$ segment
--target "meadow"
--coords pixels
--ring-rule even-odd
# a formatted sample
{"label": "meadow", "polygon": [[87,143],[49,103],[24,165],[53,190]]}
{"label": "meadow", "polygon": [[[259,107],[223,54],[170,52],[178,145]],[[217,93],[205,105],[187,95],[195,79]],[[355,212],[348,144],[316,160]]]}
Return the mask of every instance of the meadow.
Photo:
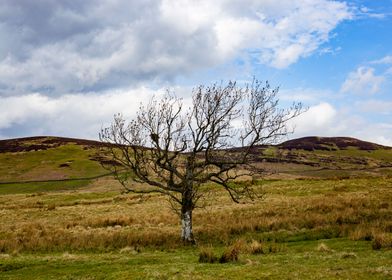
{"label": "meadow", "polygon": [[[258,187],[267,193],[265,199],[246,204],[233,204],[224,192],[217,190],[212,186],[203,209],[195,209],[194,224],[197,246],[184,247],[179,240],[179,221],[175,213],[170,209],[165,197],[158,195],[141,196],[121,193],[121,188],[108,178],[98,180],[88,187],[58,192],[46,192],[2,195],[0,199],[1,211],[0,271],[2,279],[131,279],[246,279],[290,279],[294,278],[311,279],[386,279],[392,276],[392,178],[370,178],[334,180],[276,180],[260,181]],[[213,263],[199,263],[200,252],[206,251],[218,259],[226,250],[237,249],[238,260],[222,264],[217,261]]]}
{"label": "meadow", "polygon": [[[0,185],[0,279],[388,279],[392,278],[392,179],[384,162],[379,162],[380,157],[389,158],[388,153],[355,151],[315,152],[296,151],[303,160],[331,163],[320,158],[340,158],[340,165],[335,163],[335,169],[322,169],[318,166],[282,163],[279,168],[286,170],[284,175],[275,173],[254,183],[256,190],[265,194],[264,199],[242,204],[234,204],[224,191],[211,184],[205,186],[207,192],[201,207],[194,211],[194,231],[197,242],[196,246],[185,246],[180,241],[180,224],[166,197],[157,194],[144,196],[124,193],[120,185],[110,176],[98,177],[106,172],[92,159],[97,151],[72,144],[55,148],[30,152],[0,153],[0,177],[4,183]],[[57,180],[37,181],[37,170],[50,170],[62,176],[56,178],[68,178],[73,180],[65,181]],[[367,155],[376,155],[369,159],[369,171],[360,163],[361,168],[352,169],[356,161],[350,160],[358,154],[362,159]],[[12,162],[18,166],[11,175],[8,171]],[[269,169],[277,168],[276,163],[265,162]],[[340,167],[350,165],[348,171]],[[13,156],[21,161],[10,160]],[[18,183],[22,178],[28,182]]]}

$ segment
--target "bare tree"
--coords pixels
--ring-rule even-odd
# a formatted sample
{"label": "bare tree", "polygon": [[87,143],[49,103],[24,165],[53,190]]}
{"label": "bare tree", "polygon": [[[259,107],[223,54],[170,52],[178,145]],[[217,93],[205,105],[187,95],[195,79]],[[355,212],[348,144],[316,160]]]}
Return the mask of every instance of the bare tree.
{"label": "bare tree", "polygon": [[[184,242],[194,243],[192,227],[192,213],[203,194],[203,183],[212,182],[226,190],[234,202],[238,202],[245,197],[253,199],[256,194],[249,184],[233,184],[233,180],[248,174],[242,167],[249,162],[252,149],[257,145],[272,143],[289,133],[287,122],[301,113],[302,109],[301,104],[294,104],[288,109],[278,109],[277,89],[272,89],[268,83],[254,81],[250,86],[239,87],[235,82],[230,82],[226,85],[199,86],[193,90],[192,103],[191,107],[186,109],[182,100],[169,93],[160,100],[153,98],[146,107],[141,106],[135,118],[128,122],[119,114],[115,116],[112,125],[101,130],[100,135],[101,141],[114,144],[109,146],[111,158],[117,163],[111,166],[117,178],[127,191],[138,193],[160,193],[168,196],[173,207],[177,206],[180,215],[182,228],[181,237]],[[144,188],[136,187],[135,181],[145,183]]]}

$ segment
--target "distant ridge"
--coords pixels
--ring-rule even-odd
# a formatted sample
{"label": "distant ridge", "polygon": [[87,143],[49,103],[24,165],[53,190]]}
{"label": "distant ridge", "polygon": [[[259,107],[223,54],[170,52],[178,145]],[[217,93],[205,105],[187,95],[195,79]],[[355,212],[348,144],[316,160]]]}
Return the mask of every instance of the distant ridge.
{"label": "distant ridge", "polygon": [[391,147],[381,145],[370,142],[360,140],[355,138],[347,137],[323,137],[312,136],[308,137],[304,137],[296,139],[286,141],[278,145],[279,148],[291,150],[294,149],[301,149],[309,151],[318,150],[328,150],[330,151],[342,149],[346,149],[350,147],[354,147],[360,150],[367,150],[388,149],[392,149]]}
{"label": "distant ridge", "polygon": [[[362,150],[392,149],[392,147],[385,146],[349,137],[324,137],[310,136],[289,140],[275,146],[281,149],[294,150],[292,149],[311,151],[317,150],[332,151],[343,149],[343,150],[352,147]],[[41,150],[45,150],[50,148],[54,148],[71,143],[88,147],[93,148],[106,146],[109,144],[98,141],[73,138],[50,136],[35,136],[33,137],[29,137],[1,140],[0,141],[0,153],[11,152],[24,152]],[[237,150],[237,148],[233,148],[232,150]]]}
{"label": "distant ridge", "polygon": [[[371,176],[392,176],[392,148],[348,137],[320,137],[312,136],[286,141],[277,145],[270,145],[256,146],[250,152],[251,164],[245,168],[253,168],[258,173],[261,167],[269,178],[341,178]],[[110,145],[98,141],[72,138],[47,136],[36,136],[14,139],[0,140],[0,191],[8,186],[12,189],[15,184],[32,184],[36,187],[40,187],[40,184],[52,184],[56,188],[62,189],[63,184],[66,188],[74,185],[83,186],[94,180],[110,175],[103,166],[109,164],[113,165],[119,163],[104,155],[101,148]],[[231,153],[241,152],[242,148],[233,148],[225,151]]]}
{"label": "distant ridge", "polygon": [[28,137],[18,138],[12,139],[0,140],[0,153],[11,152],[26,152],[31,151],[44,150],[61,146],[69,143],[73,143],[79,145],[94,147],[100,147],[108,145],[99,141],[82,139],[62,137],[48,136],[34,136],[32,137]]}

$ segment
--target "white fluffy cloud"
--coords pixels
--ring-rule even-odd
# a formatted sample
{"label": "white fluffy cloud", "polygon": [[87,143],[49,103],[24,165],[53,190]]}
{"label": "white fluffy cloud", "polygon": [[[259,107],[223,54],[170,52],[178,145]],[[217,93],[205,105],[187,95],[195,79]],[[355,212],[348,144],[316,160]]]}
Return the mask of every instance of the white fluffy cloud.
{"label": "white fluffy cloud", "polygon": [[[42,135],[47,135],[76,137],[96,139],[101,127],[109,124],[102,121],[111,122],[114,114],[121,113],[127,118],[134,116],[141,103],[145,103],[154,95],[160,96],[165,90],[153,90],[142,87],[140,88],[121,91],[115,91],[98,94],[94,93],[84,94],[65,95],[60,97],[50,97],[37,93],[20,96],[6,97],[0,97],[0,133],[2,130],[9,134],[15,136]],[[21,126],[24,132],[19,131]]]}
{"label": "white fluffy cloud", "polygon": [[116,87],[137,85],[145,81],[169,81],[187,73],[216,66],[236,58],[241,53],[247,53],[260,62],[278,68],[284,68],[295,62],[300,58],[310,55],[322,44],[328,41],[330,34],[339,23],[353,17],[352,11],[345,2],[326,0],[284,0],[280,1],[236,0],[179,0],[173,1],[165,0],[131,1],[88,0],[79,2],[48,0],[25,1],[3,0],[0,4],[0,95],[26,94],[32,92],[40,92],[44,94],[58,94],[96,91]]}
{"label": "white fluffy cloud", "polygon": [[379,92],[381,87],[385,80],[384,76],[375,74],[375,69],[371,67],[366,67],[360,66],[356,71],[349,73],[348,77],[344,82],[341,87],[341,92],[345,93],[368,94],[374,94]]}
{"label": "white fluffy cloud", "polygon": [[328,131],[332,124],[336,119],[337,112],[335,108],[331,104],[324,102],[315,105],[310,107],[306,112],[302,114],[292,121],[290,125],[294,127],[295,131],[295,135],[307,136],[310,134],[323,136],[327,135],[330,131]]}

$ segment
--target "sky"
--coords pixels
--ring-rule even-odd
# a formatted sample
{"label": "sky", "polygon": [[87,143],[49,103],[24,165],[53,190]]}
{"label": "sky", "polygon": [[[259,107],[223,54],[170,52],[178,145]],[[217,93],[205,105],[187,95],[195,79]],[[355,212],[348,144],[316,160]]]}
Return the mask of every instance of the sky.
{"label": "sky", "polygon": [[279,87],[279,100],[282,107],[288,106],[293,102],[301,102],[309,109],[293,121],[295,132],[289,138],[308,136],[348,136],[392,146],[392,0],[354,0],[350,1],[314,0],[149,0],[142,1],[133,0],[0,0],[0,139],[44,135],[97,139],[101,128],[111,123],[114,113],[121,113],[127,118],[132,118],[140,104],[164,93],[167,89],[186,99],[191,96],[192,88],[200,84],[208,85],[233,80],[244,83],[253,79],[268,80],[272,87]]}

